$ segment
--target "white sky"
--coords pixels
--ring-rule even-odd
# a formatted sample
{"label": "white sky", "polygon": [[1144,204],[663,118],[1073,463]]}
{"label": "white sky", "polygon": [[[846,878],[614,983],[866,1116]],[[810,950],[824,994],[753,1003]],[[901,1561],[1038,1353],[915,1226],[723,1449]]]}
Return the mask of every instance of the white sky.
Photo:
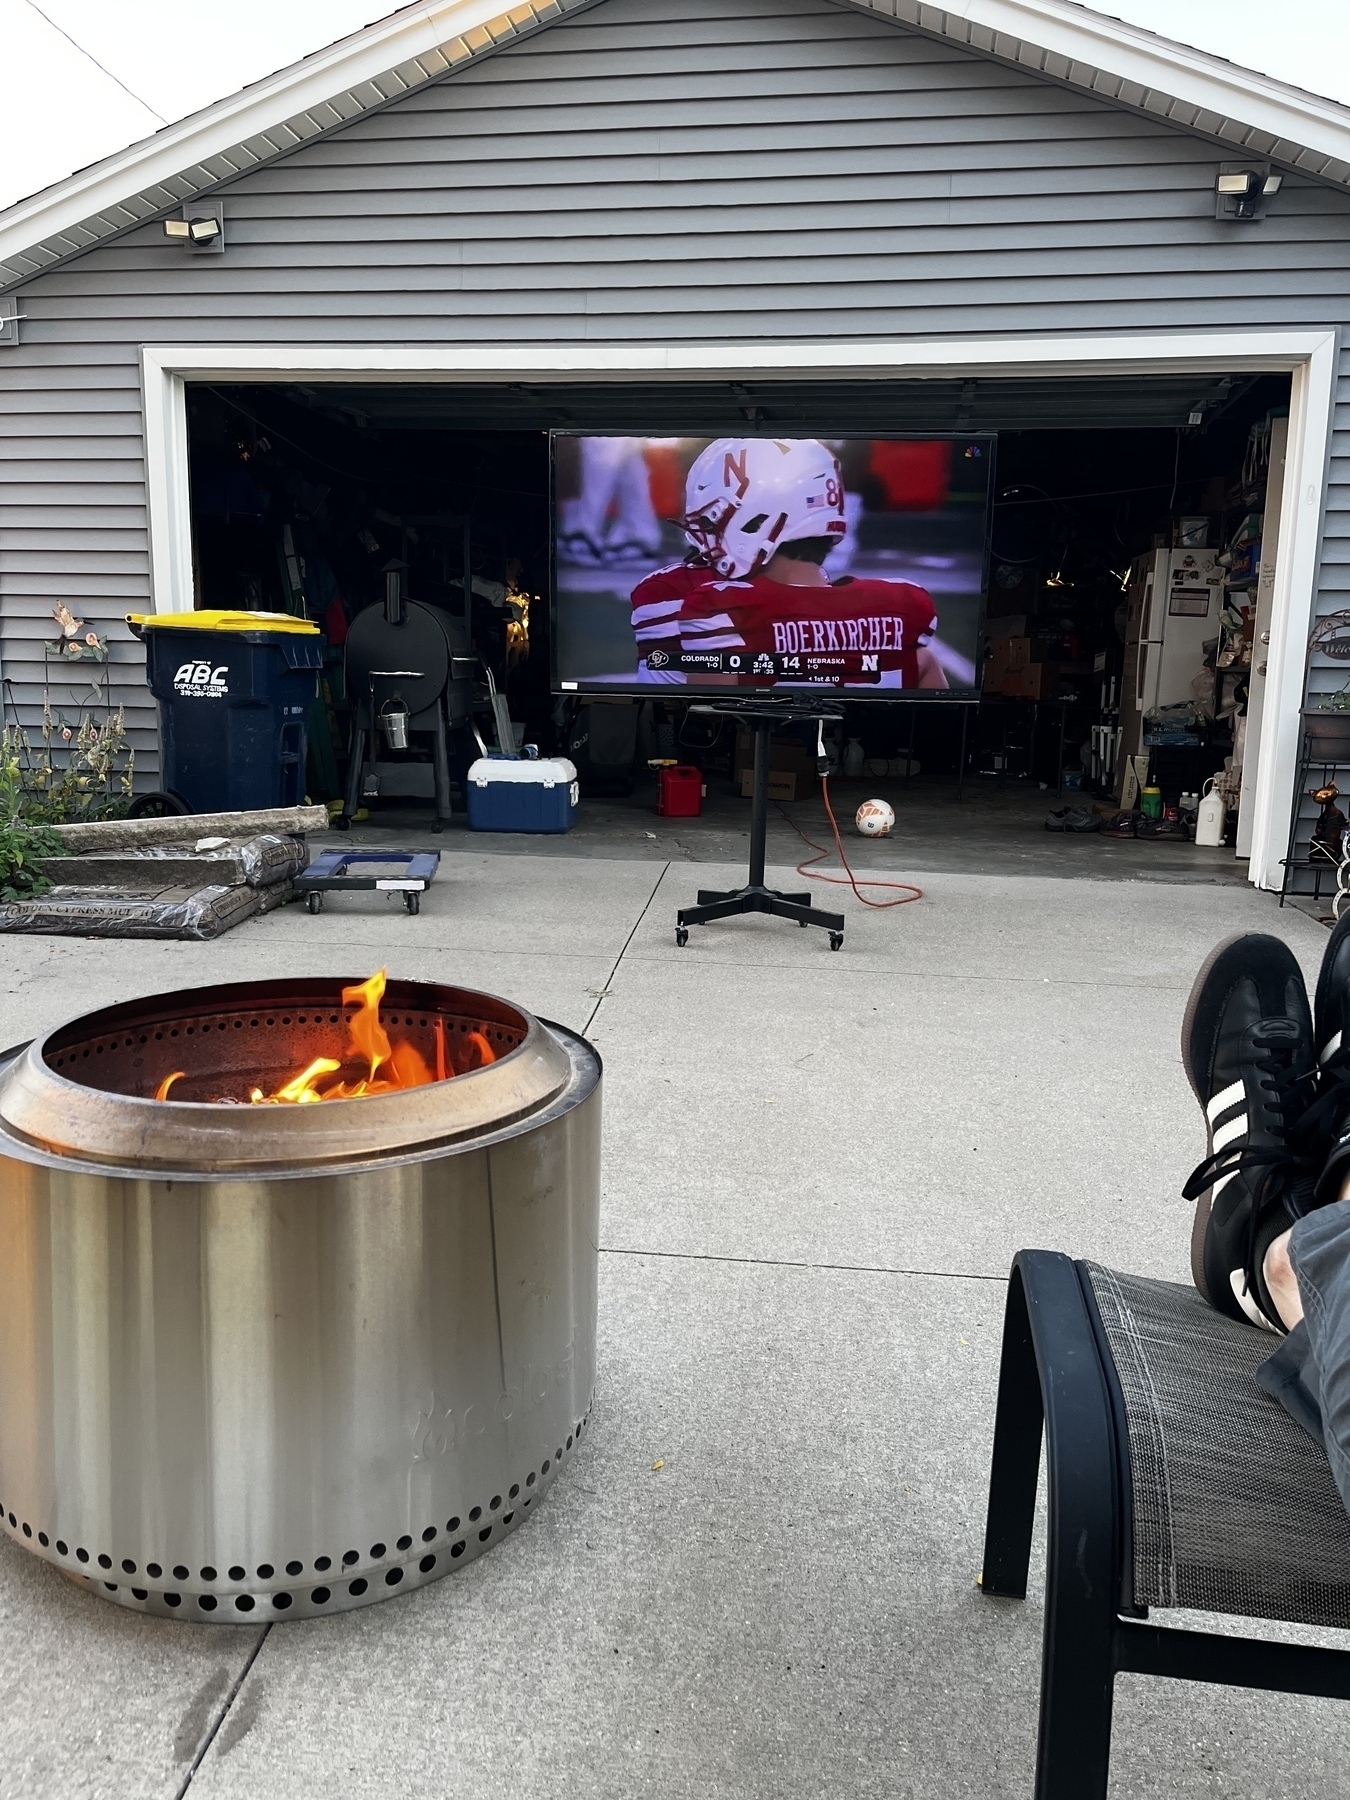
{"label": "white sky", "polygon": [[[174,121],[396,9],[390,0],[151,0],[36,0],[44,12],[165,120]],[[0,102],[0,207],[8,205],[157,129],[160,121],[79,53],[24,0],[0,0],[0,58],[3,68],[3,98]],[[1219,0],[1116,0],[1103,10],[1281,79],[1350,103],[1350,4],[1341,0]]]}

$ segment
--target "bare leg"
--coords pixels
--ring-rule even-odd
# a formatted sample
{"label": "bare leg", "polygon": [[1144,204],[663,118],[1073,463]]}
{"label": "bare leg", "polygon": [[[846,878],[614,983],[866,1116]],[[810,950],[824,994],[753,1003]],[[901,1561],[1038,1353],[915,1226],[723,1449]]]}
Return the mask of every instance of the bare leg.
{"label": "bare leg", "polygon": [[1291,1230],[1287,1230],[1271,1242],[1265,1255],[1262,1271],[1267,1289],[1285,1327],[1291,1331],[1304,1318],[1304,1311],[1296,1277],[1290,1260],[1288,1248]]}

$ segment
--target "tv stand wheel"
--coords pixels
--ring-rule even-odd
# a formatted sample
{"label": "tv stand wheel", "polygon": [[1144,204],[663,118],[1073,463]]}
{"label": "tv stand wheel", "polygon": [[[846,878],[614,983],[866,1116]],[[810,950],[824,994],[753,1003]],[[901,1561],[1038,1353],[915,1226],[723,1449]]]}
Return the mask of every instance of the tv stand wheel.
{"label": "tv stand wheel", "polygon": [[844,939],[844,935],[842,931],[831,931],[829,935],[830,950],[836,952],[841,949]]}
{"label": "tv stand wheel", "polygon": [[687,928],[682,926],[677,926],[675,934],[675,939],[678,947],[683,947],[687,945],[689,933]]}

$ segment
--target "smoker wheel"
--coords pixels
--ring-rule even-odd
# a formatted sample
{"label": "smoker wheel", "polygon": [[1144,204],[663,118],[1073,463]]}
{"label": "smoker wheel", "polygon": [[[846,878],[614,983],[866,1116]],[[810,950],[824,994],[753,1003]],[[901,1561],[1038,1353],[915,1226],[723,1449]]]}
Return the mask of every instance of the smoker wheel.
{"label": "smoker wheel", "polygon": [[134,819],[157,818],[189,815],[191,809],[181,796],[166,789],[139,794],[132,802],[128,810],[128,817]]}

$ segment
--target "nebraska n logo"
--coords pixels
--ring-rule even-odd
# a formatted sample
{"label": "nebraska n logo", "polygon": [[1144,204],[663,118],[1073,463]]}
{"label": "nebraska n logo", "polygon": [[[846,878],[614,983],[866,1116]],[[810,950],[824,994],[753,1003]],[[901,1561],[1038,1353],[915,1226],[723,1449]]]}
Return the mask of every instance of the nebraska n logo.
{"label": "nebraska n logo", "polygon": [[723,486],[729,489],[734,483],[736,487],[736,499],[743,500],[750,486],[746,464],[748,452],[744,448],[738,453],[726,452],[724,459]]}

